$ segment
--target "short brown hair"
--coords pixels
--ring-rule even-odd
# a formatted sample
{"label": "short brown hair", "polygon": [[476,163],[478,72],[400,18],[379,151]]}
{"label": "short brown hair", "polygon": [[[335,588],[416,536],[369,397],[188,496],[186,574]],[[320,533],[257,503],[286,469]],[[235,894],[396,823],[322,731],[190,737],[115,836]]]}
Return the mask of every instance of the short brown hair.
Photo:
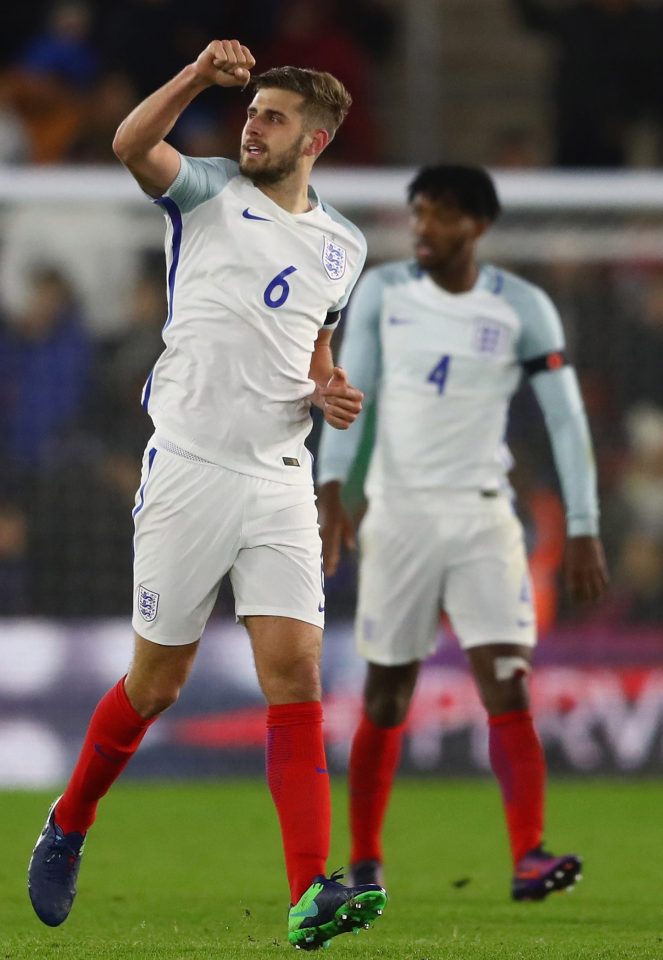
{"label": "short brown hair", "polygon": [[311,125],[323,127],[333,137],[348,113],[352,102],[351,96],[343,84],[330,73],[312,69],[284,66],[270,69],[253,78],[251,88],[254,93],[263,88],[276,88],[290,91],[302,96],[305,102],[302,111]]}

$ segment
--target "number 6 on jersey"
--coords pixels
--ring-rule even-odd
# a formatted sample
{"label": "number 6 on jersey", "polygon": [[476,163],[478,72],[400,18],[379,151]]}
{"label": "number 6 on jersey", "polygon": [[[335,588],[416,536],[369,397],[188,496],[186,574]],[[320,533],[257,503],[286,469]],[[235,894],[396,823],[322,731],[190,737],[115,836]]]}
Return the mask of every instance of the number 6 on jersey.
{"label": "number 6 on jersey", "polygon": [[[263,298],[265,305],[273,309],[279,308],[284,304],[288,297],[290,292],[290,287],[285,278],[296,271],[297,267],[290,265],[284,269],[271,280],[264,291]],[[279,296],[275,297],[272,295],[279,290],[281,291]]]}

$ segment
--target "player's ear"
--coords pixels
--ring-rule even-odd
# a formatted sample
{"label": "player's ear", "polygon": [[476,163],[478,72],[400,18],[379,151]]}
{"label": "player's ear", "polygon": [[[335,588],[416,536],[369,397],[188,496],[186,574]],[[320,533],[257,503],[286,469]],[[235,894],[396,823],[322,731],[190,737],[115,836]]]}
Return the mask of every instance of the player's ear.
{"label": "player's ear", "polygon": [[314,159],[318,157],[329,143],[331,138],[327,130],[323,128],[318,128],[308,133],[308,142],[304,148],[303,155],[313,157]]}
{"label": "player's ear", "polygon": [[475,222],[475,239],[477,240],[485,234],[491,225],[491,221],[485,218],[476,218],[474,222]]}

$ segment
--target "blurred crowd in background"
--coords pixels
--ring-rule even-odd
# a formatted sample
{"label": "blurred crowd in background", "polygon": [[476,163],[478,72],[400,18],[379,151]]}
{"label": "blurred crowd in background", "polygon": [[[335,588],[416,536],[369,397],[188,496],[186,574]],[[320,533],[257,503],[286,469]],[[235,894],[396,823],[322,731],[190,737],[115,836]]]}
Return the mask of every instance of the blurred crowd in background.
{"label": "blurred crowd in background", "polygon": [[[450,124],[436,158],[505,167],[627,168],[644,160],[656,164],[663,139],[663,66],[657,40],[663,33],[663,3],[632,0],[486,0],[432,0],[250,0],[220,4],[197,0],[115,0],[111,3],[29,1],[4,10],[0,46],[0,165],[116,164],[110,145],[117,125],[136,103],[188,63],[215,36],[237,37],[251,47],[261,69],[284,62],[330,70],[346,82],[354,98],[353,108],[329,155],[330,164],[415,166],[432,158],[407,154],[398,119],[418,105],[405,102],[400,76],[407,59],[405,37],[412,10],[441,9],[440,26],[462,25],[466,11],[474,7],[474,40],[485,45],[478,9],[499,8],[501,26],[525,51],[529,44],[546,44],[540,109],[521,107],[533,101],[530,87],[517,114],[507,104],[497,120],[490,97],[471,152]],[[96,257],[64,256],[67,240],[48,208],[3,210],[0,258],[0,615],[91,616],[127,615],[131,605],[131,513],[150,422],[139,406],[140,389],[162,346],[161,331],[166,313],[163,256],[132,245],[123,217],[114,210],[72,209],[67,221],[73,235],[98,237]],[[563,550],[563,511],[542,421],[531,395],[524,390],[514,407],[509,438],[517,463],[513,478],[526,528],[543,630],[571,617],[654,628],[663,621],[663,280],[660,261],[580,260],[576,263],[502,263],[547,288],[560,308],[581,380],[596,446],[603,511],[603,532],[614,583],[608,600],[593,614],[568,610],[559,584]],[[187,110],[171,135],[173,144],[186,154],[235,156],[246,101],[208,91]],[[350,558],[329,591],[334,609],[350,614],[354,600],[354,565]],[[458,85],[442,81],[441,111],[452,117]],[[454,49],[448,32],[439,41],[448,54],[447,77],[455,75]],[[504,55],[494,55],[493,69],[504,78]]]}
{"label": "blurred crowd in background", "polygon": [[[660,160],[663,113],[663,69],[658,42],[663,30],[663,7],[660,0],[405,0],[233,0],[221,4],[207,0],[115,0],[111,4],[78,0],[26,0],[5,10],[0,38],[0,163],[113,163],[110,145],[116,127],[132,106],[196,57],[212,37],[237,37],[254,51],[259,70],[286,63],[327,69],[342,79],[353,93],[354,107],[336,142],[332,162],[358,164],[419,162],[410,155],[412,143],[402,130],[418,112],[422,128],[441,137],[448,157],[492,165],[586,167],[617,167]],[[198,98],[172,133],[173,143],[184,152],[202,155],[234,155],[245,106],[240,98],[220,98],[212,91]],[[411,103],[410,75],[420,70],[424,78],[422,103]],[[474,144],[474,156],[469,157],[459,125],[471,113],[471,130],[464,133]],[[422,37],[428,40],[428,49],[416,49]],[[431,67],[441,74],[431,81]]]}
{"label": "blurred crowd in background", "polygon": [[[201,0],[119,0],[110,4],[69,1],[55,4],[35,1],[13,6],[3,29],[0,84],[0,161],[33,163],[114,163],[111,144],[117,125],[136,103],[196,58],[212,38],[237,37],[251,48],[261,68],[284,63],[315,65],[339,75],[352,91],[354,105],[335,161],[370,164],[380,160],[378,137],[370,105],[371,70],[379,70],[393,43],[396,21],[388,8],[373,0],[322,0],[313,4],[303,0],[234,0],[222,4]],[[244,118],[246,102],[238,97],[219,98],[217,91],[209,91],[197,98],[173,131],[172,141],[181,151],[195,155],[236,155],[237,135]]]}

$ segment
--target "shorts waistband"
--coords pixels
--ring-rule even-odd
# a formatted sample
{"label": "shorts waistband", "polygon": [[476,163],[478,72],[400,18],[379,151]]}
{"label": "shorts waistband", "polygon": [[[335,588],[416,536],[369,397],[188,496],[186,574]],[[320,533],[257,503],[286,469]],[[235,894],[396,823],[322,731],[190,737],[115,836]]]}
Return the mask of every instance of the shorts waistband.
{"label": "shorts waistband", "polygon": [[493,504],[506,503],[510,505],[513,501],[513,492],[508,488],[460,489],[438,488],[429,490],[383,491],[368,498],[372,502],[381,503],[390,508],[407,511],[411,509],[418,509],[432,507],[436,509],[446,506],[466,510],[475,510],[483,508],[488,508]]}

